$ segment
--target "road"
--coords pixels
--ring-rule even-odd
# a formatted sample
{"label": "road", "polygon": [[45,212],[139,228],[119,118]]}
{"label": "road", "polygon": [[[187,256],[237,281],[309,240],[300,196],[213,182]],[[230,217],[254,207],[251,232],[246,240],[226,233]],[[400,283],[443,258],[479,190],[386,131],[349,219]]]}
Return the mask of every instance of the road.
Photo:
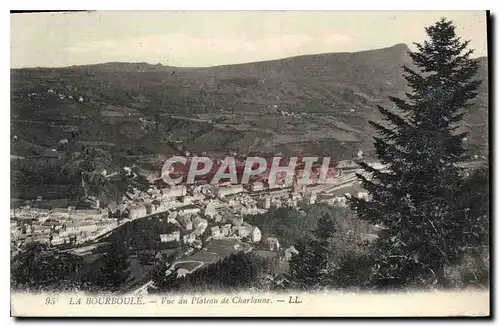
{"label": "road", "polygon": [[[132,291],[130,292],[134,295],[147,295],[147,291],[149,287],[153,286],[154,282],[151,280],[149,281],[143,285]],[[197,266],[188,272],[191,273],[205,265],[204,264],[204,263],[199,261],[191,260],[182,260],[174,263],[173,264],[171,269],[174,269],[176,265],[178,265],[184,263],[188,263],[193,262],[198,263],[198,266]]]}
{"label": "road", "polygon": [[145,284],[141,286],[135,290],[131,292],[131,294],[136,295],[147,295],[147,291],[149,287],[150,287],[154,284],[152,280],[150,281],[149,281]]}

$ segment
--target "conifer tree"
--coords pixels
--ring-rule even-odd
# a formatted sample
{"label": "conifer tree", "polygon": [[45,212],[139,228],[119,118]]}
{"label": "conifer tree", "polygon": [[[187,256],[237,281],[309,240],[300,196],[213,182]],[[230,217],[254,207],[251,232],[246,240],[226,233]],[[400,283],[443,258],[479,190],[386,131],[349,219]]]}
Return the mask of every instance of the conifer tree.
{"label": "conifer tree", "polygon": [[334,234],[337,230],[336,227],[336,223],[334,219],[329,213],[324,213],[318,218],[316,230],[313,232],[317,242],[316,247],[316,251],[317,255],[319,255],[321,263],[321,269],[329,269],[329,265],[331,260],[331,256],[333,252],[333,240]]}
{"label": "conifer tree", "polygon": [[158,261],[153,269],[152,274],[152,280],[154,284],[155,288],[163,291],[168,290],[171,285],[175,284],[177,277],[175,272],[170,272],[167,276],[167,271],[171,268],[176,256],[174,254],[170,254],[166,259],[162,259]]}
{"label": "conifer tree", "polygon": [[319,287],[322,277],[322,268],[325,264],[322,256],[318,252],[318,241],[311,235],[306,235],[297,241],[295,247],[299,254],[294,254],[291,259],[289,265],[289,278],[292,287],[302,289],[311,289]]}
{"label": "conifer tree", "polygon": [[103,265],[99,272],[97,285],[103,290],[117,292],[129,279],[129,268],[130,264],[129,259],[129,252],[126,243],[122,240],[117,238],[112,240],[105,255],[102,257]]}
{"label": "conifer tree", "polygon": [[290,279],[299,288],[309,289],[327,285],[329,284],[329,279],[333,273],[330,266],[332,259],[333,250],[332,243],[333,236],[336,231],[336,224],[334,219],[329,213],[324,213],[318,218],[316,229],[310,234],[300,239],[297,243],[296,248],[299,253],[293,256],[290,262]]}
{"label": "conifer tree", "polygon": [[79,285],[78,274],[83,265],[83,260],[79,256],[54,249],[50,250],[45,244],[33,243],[28,243],[23,250],[11,259],[11,287],[16,290],[40,292],[41,291],[74,291],[80,289]]}
{"label": "conifer tree", "polygon": [[374,144],[377,156],[385,168],[378,171],[364,162],[359,163],[366,173],[358,174],[363,186],[372,195],[370,200],[352,198],[350,202],[358,217],[388,228],[390,236],[380,241],[374,253],[373,281],[380,286],[400,286],[432,280],[445,284],[444,267],[457,261],[462,254],[462,250],[473,236],[475,227],[457,202],[462,180],[459,164],[468,159],[462,141],[466,134],[455,132],[480,83],[474,79],[479,61],[470,57],[474,50],[466,50],[470,41],[464,41],[455,35],[455,27],[451,21],[443,19],[425,29],[430,40],[415,44],[418,51],[409,53],[415,68],[404,67],[404,77],[411,89],[406,100],[389,96],[395,107],[390,110],[379,106],[379,111],[388,124],[370,123],[378,133]]}

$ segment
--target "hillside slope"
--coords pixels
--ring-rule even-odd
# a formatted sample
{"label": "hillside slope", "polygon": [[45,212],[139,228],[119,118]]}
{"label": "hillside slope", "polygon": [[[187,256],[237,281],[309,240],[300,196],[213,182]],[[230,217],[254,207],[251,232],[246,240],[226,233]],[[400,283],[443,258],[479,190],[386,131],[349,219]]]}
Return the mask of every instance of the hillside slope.
{"label": "hillside slope", "polygon": [[[175,152],[171,145],[176,144],[194,152],[225,152],[232,150],[242,153],[256,152],[268,153],[328,155],[340,159],[352,158],[359,149],[372,154],[372,131],[367,121],[380,119],[375,105],[392,106],[386,96],[404,96],[406,88],[401,65],[411,65],[407,45],[399,44],[389,48],[352,53],[337,53],[302,56],[270,61],[204,68],[181,68],[143,63],[112,63],[62,68],[13,69],[11,73],[11,118],[12,154],[20,156],[39,156],[40,147],[60,151],[76,151],[83,145],[90,145],[107,149],[120,160],[148,163],[153,162],[158,155],[167,155]],[[487,59],[482,57],[479,78],[484,81],[474,104],[467,113],[462,129],[470,132],[468,146],[472,153],[486,154],[488,105],[487,88]]]}

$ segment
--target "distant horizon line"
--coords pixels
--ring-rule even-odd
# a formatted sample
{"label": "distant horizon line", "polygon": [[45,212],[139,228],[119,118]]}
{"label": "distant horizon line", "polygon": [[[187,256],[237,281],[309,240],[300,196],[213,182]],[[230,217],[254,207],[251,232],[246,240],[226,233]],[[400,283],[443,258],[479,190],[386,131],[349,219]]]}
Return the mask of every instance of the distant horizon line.
{"label": "distant horizon line", "polygon": [[[309,56],[336,54],[351,54],[374,51],[383,50],[405,46],[410,52],[411,50],[407,43],[397,43],[393,45],[384,47],[368,49],[356,51],[324,52],[297,55],[286,57],[282,57],[271,59],[224,64],[219,64],[207,66],[172,66],[161,63],[162,62],[153,63],[145,61],[136,62],[132,61],[111,61],[72,65],[66,66],[34,66],[14,67],[10,67],[11,70],[32,69],[60,69],[80,67],[113,64],[145,64],[153,66],[157,66],[184,69],[201,69],[221,67],[242,65],[256,63],[260,63],[290,59]],[[478,59],[488,58],[488,55],[474,57]]]}

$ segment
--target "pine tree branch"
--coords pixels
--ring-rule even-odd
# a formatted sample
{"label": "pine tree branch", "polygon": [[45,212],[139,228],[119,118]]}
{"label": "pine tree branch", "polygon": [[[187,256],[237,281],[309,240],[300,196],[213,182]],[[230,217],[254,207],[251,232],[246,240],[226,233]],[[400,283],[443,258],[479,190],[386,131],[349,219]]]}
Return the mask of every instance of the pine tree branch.
{"label": "pine tree branch", "polygon": [[393,113],[386,109],[381,106],[377,105],[377,108],[387,121],[388,121],[399,128],[399,129],[404,130],[408,129],[412,127],[411,124],[398,115]]}

